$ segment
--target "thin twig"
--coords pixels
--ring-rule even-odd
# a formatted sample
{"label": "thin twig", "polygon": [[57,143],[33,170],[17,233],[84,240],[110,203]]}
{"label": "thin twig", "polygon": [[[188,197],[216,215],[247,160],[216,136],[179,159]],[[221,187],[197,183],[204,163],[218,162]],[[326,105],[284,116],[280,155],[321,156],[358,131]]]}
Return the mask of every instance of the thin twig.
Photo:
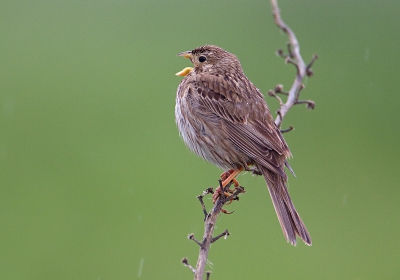
{"label": "thin twig", "polygon": [[224,237],[226,239],[230,234],[227,229],[224,231],[224,232],[217,236],[212,239],[211,243],[212,243],[216,242],[219,238]]}
{"label": "thin twig", "polygon": [[204,221],[206,220],[208,214],[206,210],[205,205],[203,201],[203,197],[208,194],[213,194],[214,192],[213,193],[213,188],[211,187],[209,188],[208,188],[202,193],[203,194],[196,197],[199,199],[199,200],[201,204],[203,212],[205,216]]}
{"label": "thin twig", "polygon": [[200,246],[202,246],[202,243],[200,242],[196,239],[195,240],[194,233],[192,233],[188,235],[188,239],[191,240],[192,240]]}
{"label": "thin twig", "polygon": [[289,128],[282,130],[279,131],[282,133],[286,133],[292,131],[294,129],[291,125]]}
{"label": "thin twig", "polygon": [[[300,53],[300,47],[297,39],[294,33],[288,25],[282,20],[277,2],[277,0],[271,0],[271,5],[273,10],[273,14],[275,22],[280,29],[288,35],[289,41],[287,46],[288,48],[288,55],[284,55],[283,50],[278,50],[277,54],[282,57],[285,58],[285,62],[295,65],[297,72],[296,77],[292,86],[288,94],[287,102],[283,104],[282,100],[278,99],[280,102],[280,108],[278,111],[278,115],[275,120],[275,123],[279,128],[281,125],[284,117],[293,105],[299,104],[298,97],[302,87],[303,87],[302,82],[306,76],[312,76],[313,73],[311,69],[312,65],[318,57],[314,55],[311,61],[308,65],[305,64]],[[307,101],[308,108],[313,109],[316,104],[312,101]],[[302,100],[300,103],[304,103]],[[268,94],[272,96],[274,95]],[[277,97],[276,95],[273,97]]]}
{"label": "thin twig", "polygon": [[183,258],[181,261],[185,266],[189,268],[192,272],[194,275],[196,272],[196,271],[189,263],[187,258]]}

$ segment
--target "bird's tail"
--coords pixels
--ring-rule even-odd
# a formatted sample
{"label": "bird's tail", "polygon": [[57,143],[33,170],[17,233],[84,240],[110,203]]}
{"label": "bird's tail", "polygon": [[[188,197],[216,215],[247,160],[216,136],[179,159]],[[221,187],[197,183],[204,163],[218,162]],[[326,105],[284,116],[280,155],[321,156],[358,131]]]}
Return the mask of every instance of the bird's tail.
{"label": "bird's tail", "polygon": [[286,178],[283,177],[265,168],[260,168],[265,179],[267,183],[269,192],[277,215],[282,229],[287,241],[291,243],[292,245],[296,245],[296,235],[298,235],[307,245],[311,245],[312,241],[306,227],[302,221],[292,202],[287,189],[286,184]]}

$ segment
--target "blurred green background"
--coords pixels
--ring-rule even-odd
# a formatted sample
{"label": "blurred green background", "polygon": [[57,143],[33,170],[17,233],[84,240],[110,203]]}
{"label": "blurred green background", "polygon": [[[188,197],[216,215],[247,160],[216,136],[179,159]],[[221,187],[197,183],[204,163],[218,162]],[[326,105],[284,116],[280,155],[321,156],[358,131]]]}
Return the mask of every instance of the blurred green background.
{"label": "blurred green background", "polygon": [[[273,53],[279,48],[285,48],[287,37],[274,26],[269,1],[138,1],[4,1],[0,2],[0,279],[192,279],[192,274],[179,261],[185,256],[195,266],[199,247],[185,237],[192,232],[200,239],[203,233],[202,212],[196,197],[207,187],[216,186],[220,170],[191,154],[180,139],[174,121],[175,92],[181,78],[173,75],[191,63],[175,55],[207,43],[218,45],[238,56],[246,74],[264,94],[280,82],[288,89],[294,79],[295,69]],[[399,1],[343,1],[279,1],[283,18],[297,34],[306,63],[315,52],[320,58],[313,67],[315,75],[307,81],[301,98],[315,100],[316,108],[312,112],[299,105],[289,112],[283,126],[294,126],[296,130],[284,135],[295,157],[289,161],[298,176],[289,178],[292,198],[313,238],[313,247],[306,246],[300,241],[296,248],[285,242],[263,179],[246,174],[238,177],[247,192],[240,201],[226,207],[236,213],[219,217],[216,234],[227,228],[233,235],[212,245],[209,260],[213,279],[400,279],[400,251],[399,162],[400,106]],[[276,100],[266,97],[273,112],[279,107]]]}

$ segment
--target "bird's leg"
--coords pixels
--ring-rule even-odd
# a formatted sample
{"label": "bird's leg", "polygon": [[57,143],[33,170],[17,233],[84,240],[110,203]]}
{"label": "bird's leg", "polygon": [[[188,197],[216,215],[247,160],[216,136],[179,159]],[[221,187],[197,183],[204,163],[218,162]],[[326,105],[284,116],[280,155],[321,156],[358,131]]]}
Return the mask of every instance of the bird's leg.
{"label": "bird's leg", "polygon": [[216,189],[213,195],[213,203],[215,204],[216,201],[220,196],[223,192],[228,198],[229,194],[225,192],[225,188],[227,184],[226,185],[225,181],[234,171],[234,169],[231,169],[225,172],[220,175],[219,185]]}
{"label": "bird's leg", "polygon": [[[216,201],[223,192],[226,196],[229,196],[229,194],[225,194],[223,190],[232,180],[236,189],[239,185],[238,181],[234,178],[243,170],[243,167],[238,168],[240,169],[232,169],[225,172],[221,174],[221,179],[222,181],[219,187],[217,187],[213,195],[213,203],[217,202]],[[231,190],[228,191],[231,192]]]}
{"label": "bird's leg", "polygon": [[222,173],[220,176],[221,180],[223,180],[223,181],[227,179],[229,176],[230,175],[234,172],[234,169],[231,169],[227,171]]}
{"label": "bird's leg", "polygon": [[[221,174],[221,180],[223,181],[223,185],[228,185],[231,180],[234,184],[235,189],[236,188],[239,186],[239,182],[237,181],[235,177],[243,170],[243,168],[239,171],[238,169],[238,172],[233,179],[231,175],[236,171],[233,169],[229,170]],[[228,191],[229,193],[233,193],[233,190],[229,189]],[[229,177],[231,177],[231,178],[229,181]]]}
{"label": "bird's leg", "polygon": [[[233,195],[239,186],[240,186],[238,180],[237,182],[236,178],[234,178],[230,181],[234,184],[234,188],[232,189],[228,188],[227,191],[228,192],[224,192],[225,196],[229,197],[229,196],[233,197]],[[232,203],[235,199],[231,198],[228,203],[225,204],[228,205]],[[221,211],[226,214],[230,214],[233,212],[228,212]],[[236,199],[238,200],[238,196]],[[223,208],[222,210],[224,210]]]}

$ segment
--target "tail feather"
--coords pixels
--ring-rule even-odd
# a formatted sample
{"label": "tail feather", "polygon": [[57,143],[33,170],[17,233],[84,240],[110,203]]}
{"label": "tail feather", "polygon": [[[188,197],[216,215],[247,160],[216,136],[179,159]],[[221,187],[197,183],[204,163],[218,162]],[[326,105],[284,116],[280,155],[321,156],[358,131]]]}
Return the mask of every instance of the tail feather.
{"label": "tail feather", "polygon": [[306,227],[302,221],[292,202],[287,189],[286,184],[286,179],[279,175],[265,168],[260,168],[266,181],[270,195],[282,229],[287,241],[291,243],[292,245],[296,245],[296,235],[298,235],[307,245],[311,245],[312,241]]}

